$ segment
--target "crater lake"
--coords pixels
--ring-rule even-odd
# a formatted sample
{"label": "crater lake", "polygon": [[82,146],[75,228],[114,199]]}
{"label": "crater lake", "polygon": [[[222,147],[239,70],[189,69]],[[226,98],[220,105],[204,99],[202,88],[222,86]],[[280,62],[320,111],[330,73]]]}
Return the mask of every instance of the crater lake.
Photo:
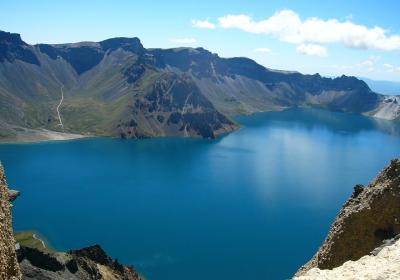
{"label": "crater lake", "polygon": [[21,191],[21,195],[13,205],[15,231],[33,230],[42,234],[54,248],[65,251],[98,243],[112,256],[127,264],[131,264],[149,280],[182,280],[219,279],[242,280],[289,279],[314,253],[323,241],[336,214],[352,192],[355,184],[366,184],[393,158],[400,156],[400,124],[351,114],[337,113],[314,109],[292,109],[287,111],[262,113],[236,119],[243,127],[239,130],[214,140],[179,138],[159,138],[140,140],[125,140],[106,138],[96,138],[71,141],[0,145],[0,159],[4,165],[10,187]]}

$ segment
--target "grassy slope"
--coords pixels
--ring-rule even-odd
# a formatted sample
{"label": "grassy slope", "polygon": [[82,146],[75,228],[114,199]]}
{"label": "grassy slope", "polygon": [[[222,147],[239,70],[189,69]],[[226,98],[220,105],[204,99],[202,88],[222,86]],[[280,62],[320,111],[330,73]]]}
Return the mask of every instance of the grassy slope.
{"label": "grassy slope", "polygon": [[[23,246],[28,247],[35,248],[44,251],[53,251],[53,250],[44,239],[44,238],[40,236],[37,232],[31,231],[24,231],[20,232],[16,232],[14,235],[16,242],[17,242]],[[43,243],[43,241],[45,246],[44,248]]]}

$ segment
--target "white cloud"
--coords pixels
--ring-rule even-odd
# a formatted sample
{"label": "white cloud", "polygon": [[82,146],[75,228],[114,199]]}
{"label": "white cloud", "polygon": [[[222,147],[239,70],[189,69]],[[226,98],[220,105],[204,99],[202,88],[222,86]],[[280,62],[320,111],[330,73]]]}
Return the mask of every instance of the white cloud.
{"label": "white cloud", "polygon": [[380,57],[378,56],[370,56],[368,59],[362,62],[355,65],[356,67],[366,71],[370,72],[374,71],[375,64],[380,60]]}
{"label": "white cloud", "polygon": [[195,43],[198,41],[194,38],[177,38],[169,40],[173,43],[180,44],[184,44],[186,45]]}
{"label": "white cloud", "polygon": [[320,45],[314,44],[301,44],[296,48],[297,52],[301,53],[305,55],[311,56],[326,57],[328,54],[326,48]]}
{"label": "white cloud", "polygon": [[400,50],[400,35],[390,35],[388,31],[380,27],[376,26],[372,28],[354,23],[349,20],[341,21],[334,19],[325,20],[314,17],[302,20],[298,14],[291,10],[281,10],[270,17],[260,21],[256,21],[249,16],[241,14],[237,15],[228,15],[218,18],[219,24],[222,28],[236,28],[250,33],[272,35],[277,37],[282,41],[298,45],[305,44],[324,44],[339,43],[349,48],[361,49],[396,50]]}
{"label": "white cloud", "polygon": [[382,58],[380,56],[372,55],[371,55],[368,60],[370,60],[374,63],[376,63]]}
{"label": "white cloud", "polygon": [[345,72],[349,73],[353,75],[361,75],[372,72],[376,73],[380,73],[400,74],[400,66],[387,63],[379,64],[378,63],[382,58],[378,56],[371,56],[363,62],[353,64],[345,65],[331,65],[330,67],[337,70],[341,72]]}
{"label": "white cloud", "polygon": [[192,25],[197,28],[206,29],[215,29],[215,24],[207,20],[192,20]]}
{"label": "white cloud", "polygon": [[355,68],[355,66],[353,65],[331,65],[330,67],[337,70],[341,71],[345,71],[350,70]]}
{"label": "white cloud", "polygon": [[263,53],[268,54],[272,52],[272,50],[268,48],[257,48],[253,51],[260,53]]}
{"label": "white cloud", "polygon": [[400,67],[398,66],[393,65],[388,63],[384,63],[386,64],[383,64],[384,67],[388,73],[400,73]]}
{"label": "white cloud", "polygon": [[375,64],[370,60],[367,60],[365,61],[361,63],[360,62],[360,66],[371,67]]}

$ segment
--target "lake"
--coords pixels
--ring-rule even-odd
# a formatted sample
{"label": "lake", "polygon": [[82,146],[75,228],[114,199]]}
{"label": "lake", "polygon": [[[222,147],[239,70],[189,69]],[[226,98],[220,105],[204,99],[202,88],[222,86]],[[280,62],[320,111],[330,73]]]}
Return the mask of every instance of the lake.
{"label": "lake", "polygon": [[311,109],[293,109],[281,112],[262,113],[236,119],[243,125],[242,129],[215,140],[164,138],[142,140],[96,139],[28,144],[0,144],[0,158],[4,165],[10,187],[20,190],[22,194],[14,204],[14,230],[37,230],[58,250],[66,250],[98,243],[112,256],[124,263],[131,264],[149,280],[289,279],[300,266],[310,259],[322,242],[335,216],[357,183],[367,184],[393,158],[400,156],[400,126],[398,122],[383,121],[351,114],[337,113]]}

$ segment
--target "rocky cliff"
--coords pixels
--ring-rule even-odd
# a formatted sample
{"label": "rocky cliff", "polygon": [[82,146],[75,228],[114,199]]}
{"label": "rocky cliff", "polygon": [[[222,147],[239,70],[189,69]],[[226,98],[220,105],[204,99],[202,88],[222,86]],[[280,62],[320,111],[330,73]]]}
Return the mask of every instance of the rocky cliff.
{"label": "rocky cliff", "polygon": [[71,133],[138,138],[160,136],[185,136],[213,138],[220,134],[232,131],[239,127],[230,119],[235,115],[300,106],[308,106],[324,108],[329,110],[367,114],[382,118],[395,119],[400,115],[396,100],[382,96],[370,90],[366,83],[354,77],[341,76],[333,79],[322,77],[318,74],[306,75],[269,69],[248,58],[223,58],[202,48],[146,49],[138,38],[114,38],[98,42],[86,42],[53,45],[47,44],[30,45],[24,42],[19,35],[0,31],[0,139],[17,139],[38,130],[37,134],[46,130]]}
{"label": "rocky cliff", "polygon": [[[392,160],[389,166],[382,171],[375,180],[365,187],[361,185],[355,186],[353,194],[343,207],[332,226],[325,241],[312,259],[298,271],[297,276],[306,275],[311,277],[308,271],[314,268],[322,270],[330,270],[338,267],[349,261],[356,261],[374,251],[374,249],[382,245],[385,240],[391,239],[400,233],[400,160]],[[396,243],[392,249],[395,250],[400,245]],[[361,260],[370,262],[372,261],[368,258]],[[397,264],[397,270],[400,271],[400,266]],[[321,279],[320,278],[305,278],[303,279]],[[345,266],[352,266],[351,262]],[[388,262],[395,262],[395,259]],[[316,272],[314,269],[311,274]]]}
{"label": "rocky cliff", "polygon": [[15,250],[15,242],[12,229],[12,219],[10,199],[9,193],[5,176],[3,167],[0,162],[0,279],[9,279],[13,280],[17,279],[21,279],[21,273],[18,265],[17,258]]}
{"label": "rocky cliff", "polygon": [[0,163],[0,280],[11,280],[28,279],[43,280],[85,280],[89,279],[118,280],[142,280],[143,278],[130,266],[126,266],[108,256],[104,250],[98,245],[96,245],[77,250],[72,250],[67,253],[41,249],[16,244],[13,234],[11,208],[10,200],[15,199],[19,194],[19,192],[9,190],[7,184],[3,167]]}

